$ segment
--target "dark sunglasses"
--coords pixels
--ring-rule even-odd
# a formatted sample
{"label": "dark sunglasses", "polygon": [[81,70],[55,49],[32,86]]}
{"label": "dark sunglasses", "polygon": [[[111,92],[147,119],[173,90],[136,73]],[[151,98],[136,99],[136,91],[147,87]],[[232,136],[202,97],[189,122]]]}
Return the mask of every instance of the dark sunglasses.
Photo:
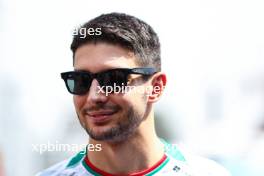
{"label": "dark sunglasses", "polygon": [[68,91],[72,94],[78,95],[82,95],[86,94],[89,90],[93,79],[97,80],[100,86],[104,87],[108,86],[112,86],[113,87],[114,85],[119,86],[127,86],[128,78],[129,74],[138,74],[146,76],[150,76],[157,72],[158,71],[154,68],[117,68],[97,73],[93,73],[95,74],[85,71],[73,71],[65,72],[61,73],[61,77],[64,81],[66,85]]}

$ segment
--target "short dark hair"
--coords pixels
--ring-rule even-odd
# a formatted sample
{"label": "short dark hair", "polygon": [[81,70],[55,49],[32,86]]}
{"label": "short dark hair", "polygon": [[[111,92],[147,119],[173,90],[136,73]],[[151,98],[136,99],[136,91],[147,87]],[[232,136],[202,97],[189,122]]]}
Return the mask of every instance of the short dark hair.
{"label": "short dark hair", "polygon": [[[159,39],[157,35],[150,25],[139,19],[133,16],[122,13],[111,13],[107,14],[103,14],[89,21],[78,28],[77,31],[79,31],[73,38],[71,45],[71,49],[73,53],[73,58],[74,60],[75,53],[78,48],[83,45],[89,43],[106,42],[112,44],[116,44],[131,51],[135,54],[136,58],[136,63],[144,67],[154,67],[158,70],[161,71],[160,46]],[[101,28],[101,35],[88,35],[82,38],[79,30],[83,28],[87,29],[92,28]]]}

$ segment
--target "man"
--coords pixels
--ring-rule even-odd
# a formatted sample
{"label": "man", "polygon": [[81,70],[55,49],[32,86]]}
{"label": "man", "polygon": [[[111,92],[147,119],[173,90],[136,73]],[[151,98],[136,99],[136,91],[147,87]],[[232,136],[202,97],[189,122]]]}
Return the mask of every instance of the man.
{"label": "man", "polygon": [[[96,176],[100,175],[104,176],[121,175],[140,176],[144,175],[171,176],[178,176],[197,175],[201,176],[212,175],[214,176],[219,175],[223,176],[228,175],[225,170],[213,162],[202,159],[195,158],[183,153],[175,147],[158,138],[155,131],[154,124],[154,110],[153,106],[160,98],[166,85],[166,75],[161,70],[160,47],[158,36],[150,26],[144,22],[132,16],[119,13],[112,13],[102,15],[88,22],[79,28],[74,36],[71,46],[73,53],[73,61],[74,71],[65,72],[60,75],[65,82],[68,91],[74,95],[73,99],[78,118],[82,126],[90,136],[88,145],[99,146],[100,144],[101,150],[93,151],[87,147],[86,152],[81,153],[50,168],[39,174],[41,176]],[[197,164],[202,165],[202,168],[197,168]],[[86,31],[85,36],[83,31]]]}

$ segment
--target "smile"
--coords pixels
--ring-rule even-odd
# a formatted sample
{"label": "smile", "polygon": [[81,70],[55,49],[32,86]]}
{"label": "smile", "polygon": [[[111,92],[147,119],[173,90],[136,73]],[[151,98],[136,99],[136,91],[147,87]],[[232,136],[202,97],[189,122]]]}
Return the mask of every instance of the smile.
{"label": "smile", "polygon": [[86,116],[89,118],[95,123],[102,123],[107,121],[111,119],[112,117],[117,111],[109,110],[102,110],[100,111],[96,111],[88,112],[87,111]]}

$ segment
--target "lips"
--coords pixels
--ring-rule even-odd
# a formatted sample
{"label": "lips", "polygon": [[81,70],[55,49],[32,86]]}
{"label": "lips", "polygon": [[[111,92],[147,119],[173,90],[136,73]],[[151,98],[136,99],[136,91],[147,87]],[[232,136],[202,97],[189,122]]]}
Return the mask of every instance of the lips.
{"label": "lips", "polygon": [[94,122],[96,123],[100,123],[105,122],[111,119],[112,115],[116,113],[118,111],[114,110],[98,110],[100,111],[96,111],[86,112],[86,114],[88,117],[89,118]]}

